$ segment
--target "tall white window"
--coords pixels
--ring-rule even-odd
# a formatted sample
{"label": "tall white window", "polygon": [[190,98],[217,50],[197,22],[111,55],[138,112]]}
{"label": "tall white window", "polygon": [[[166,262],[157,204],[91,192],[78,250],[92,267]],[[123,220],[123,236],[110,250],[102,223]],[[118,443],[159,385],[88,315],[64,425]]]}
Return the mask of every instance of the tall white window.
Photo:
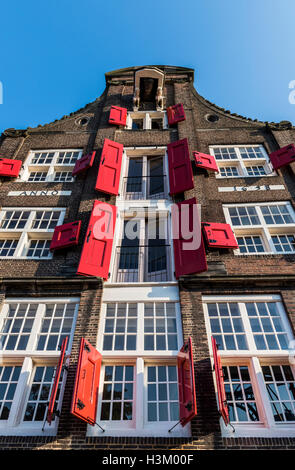
{"label": "tall white window", "polygon": [[171,247],[170,234],[168,228],[168,221],[167,212],[161,213],[159,212],[149,213],[147,217],[139,215],[134,217],[122,214],[120,233],[118,244],[115,248],[114,267],[112,278],[112,282],[161,282],[170,281],[172,277],[171,262]]}
{"label": "tall white window", "polygon": [[[10,299],[5,301],[0,314],[0,340],[1,350],[0,381],[0,435],[32,435],[55,434],[57,430],[58,419],[55,415],[51,426],[45,425],[44,432],[42,429],[46,415],[47,407],[54,379],[55,371],[60,353],[59,349],[63,340],[67,335],[68,339],[67,355],[70,353],[79,303],[79,298],[61,299],[41,299]],[[64,384],[64,373],[62,373],[57,395],[56,409],[60,411]]]}
{"label": "tall white window", "polygon": [[[145,302],[109,302],[103,303],[98,338],[98,350],[102,351],[103,361],[100,380],[99,402],[97,414],[97,421],[105,430],[105,435],[125,435],[128,428],[128,435],[138,436],[145,435],[169,436],[168,430],[178,421],[179,415],[177,361],[177,354],[183,343],[179,303],[170,301]],[[184,428],[177,426],[172,436],[188,435],[189,427]],[[98,429],[88,429],[91,434],[99,433]],[[157,421],[157,428],[153,427]]]}
{"label": "tall white window", "polygon": [[276,174],[271,165],[268,155],[263,146],[259,145],[248,145],[238,146],[234,145],[232,146],[210,146],[210,154],[215,156],[219,169],[219,174],[215,174],[217,178],[256,177],[273,176]]}
{"label": "tall white window", "polygon": [[123,168],[123,177],[121,183],[120,198],[126,200],[133,200],[168,199],[168,175],[166,151],[166,147],[152,148],[141,148],[134,149],[124,148],[125,156]]}
{"label": "tall white window", "polygon": [[275,295],[255,296],[204,296],[203,301],[209,344],[211,335],[215,337],[222,363],[226,398],[231,422],[236,430],[233,435],[230,426],[226,427],[221,421],[223,435],[236,437],[243,436],[295,436],[295,369],[293,360],[294,352],[292,345],[294,340],[294,336],[285,310],[279,296]]}
{"label": "tall white window", "polygon": [[30,151],[29,155],[24,164],[24,168],[20,174],[19,181],[38,182],[70,182],[74,181],[74,177],[72,177],[72,171],[74,168],[76,162],[82,155],[82,149],[65,149],[61,150],[46,150]]}
{"label": "tall white window", "polygon": [[65,208],[34,208],[34,211],[30,208],[2,208],[0,215],[0,257],[3,258],[25,259],[29,258],[36,259],[47,259],[52,258],[52,254],[49,250],[50,244],[55,226],[62,224],[65,214]]}
{"label": "tall white window", "polygon": [[295,212],[290,202],[269,202],[257,204],[240,204],[236,205],[230,204],[223,205],[226,221],[231,225],[236,237],[239,246],[239,250],[235,250],[235,254],[243,254],[247,255],[256,254],[290,254],[295,253]]}

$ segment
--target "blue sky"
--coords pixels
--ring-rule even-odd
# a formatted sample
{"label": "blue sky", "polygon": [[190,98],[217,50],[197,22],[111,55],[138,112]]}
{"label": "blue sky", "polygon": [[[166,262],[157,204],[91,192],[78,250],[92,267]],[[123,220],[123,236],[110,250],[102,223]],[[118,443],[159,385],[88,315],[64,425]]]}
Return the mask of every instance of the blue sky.
{"label": "blue sky", "polygon": [[52,121],[80,108],[100,95],[104,88],[104,72],[134,65],[161,64],[185,66],[195,68],[195,87],[201,95],[220,106],[247,117],[271,121],[290,120],[295,126],[295,104],[289,103],[289,83],[295,79],[294,32],[295,2],[290,0],[150,0],[146,2],[137,0],[114,0],[105,2],[101,0],[17,0],[1,4],[1,26],[0,30],[1,46],[0,78],[3,88],[3,102],[0,106],[0,132],[9,127],[24,128]]}

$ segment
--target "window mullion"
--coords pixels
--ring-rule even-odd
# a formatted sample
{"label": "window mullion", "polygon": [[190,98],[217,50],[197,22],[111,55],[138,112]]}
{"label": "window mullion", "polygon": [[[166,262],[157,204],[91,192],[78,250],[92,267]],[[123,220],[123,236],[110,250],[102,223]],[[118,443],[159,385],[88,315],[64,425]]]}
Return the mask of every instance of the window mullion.
{"label": "window mullion", "polygon": [[28,236],[27,232],[24,231],[18,240],[18,242],[17,246],[15,250],[14,257],[17,258],[23,256],[24,256],[24,248],[28,243]]}
{"label": "window mullion", "polygon": [[266,247],[273,253],[277,253],[274,243],[273,243],[271,235],[268,229],[265,225],[264,229],[265,239],[266,239],[269,246],[270,247]]}
{"label": "window mullion", "polygon": [[24,408],[26,403],[30,387],[30,379],[32,374],[33,368],[33,360],[29,357],[25,357],[22,367],[21,372],[16,389],[12,405],[8,422],[8,426],[12,426],[11,427],[19,425],[25,410]]}
{"label": "window mullion", "polygon": [[148,252],[145,231],[146,233],[146,224],[145,219],[144,217],[140,219],[140,223],[139,244],[139,263],[138,278],[139,282],[144,282],[147,271],[147,254]]}
{"label": "window mullion", "polygon": [[46,180],[52,182],[54,181],[55,169],[54,165],[52,164],[51,164],[48,169],[47,173]]}
{"label": "window mullion", "polygon": [[33,220],[34,220],[36,213],[36,211],[34,210],[32,211],[31,211],[27,221],[23,230],[24,231],[26,230],[27,231],[31,228]]}
{"label": "window mullion", "polygon": [[269,400],[268,395],[264,381],[261,365],[258,357],[253,357],[251,360],[251,368],[255,377],[253,384],[254,393],[256,393],[256,401],[259,407],[259,415],[260,421],[263,421],[264,425],[268,428],[275,425],[272,412],[271,407]]}
{"label": "window mullion", "polygon": [[136,349],[139,355],[144,353],[144,304],[145,303],[141,302],[137,304],[137,310],[138,314],[137,319],[137,342]]}
{"label": "window mullion", "polygon": [[144,427],[144,423],[146,414],[146,410],[145,408],[147,400],[145,382],[145,369],[144,358],[138,357],[136,361],[135,376],[136,377],[135,382],[135,387],[134,400],[133,402],[135,406],[135,426],[137,430],[142,430]]}
{"label": "window mullion", "polygon": [[148,193],[148,180],[147,176],[148,176],[147,170],[148,172],[148,167],[147,156],[143,156],[142,158],[143,162],[142,170],[143,186],[143,199],[147,199]]}
{"label": "window mullion", "polygon": [[31,332],[27,346],[27,350],[32,351],[37,347],[38,334],[40,333],[41,329],[42,321],[45,314],[45,310],[46,308],[45,304],[39,304],[37,310]]}
{"label": "window mullion", "polygon": [[146,130],[150,130],[151,128],[151,118],[149,113],[146,113],[144,118],[143,121],[143,128]]}
{"label": "window mullion", "polygon": [[250,322],[247,312],[246,306],[245,303],[238,303],[241,314],[242,319],[245,330],[245,332],[249,349],[250,352],[256,351],[256,347],[254,339]]}

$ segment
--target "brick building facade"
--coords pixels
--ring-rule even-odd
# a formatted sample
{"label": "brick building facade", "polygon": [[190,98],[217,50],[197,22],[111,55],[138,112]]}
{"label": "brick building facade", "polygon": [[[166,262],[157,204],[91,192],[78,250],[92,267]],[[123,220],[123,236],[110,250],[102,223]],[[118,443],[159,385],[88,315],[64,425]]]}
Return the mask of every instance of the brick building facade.
{"label": "brick building facade", "polygon": [[[265,123],[233,114],[205,100],[193,89],[194,71],[187,68],[167,66],[147,66],[117,70],[106,74],[106,89],[100,97],[80,110],[52,123],[24,130],[6,129],[0,138],[1,158],[23,161],[18,178],[1,177],[0,249],[2,365],[0,379],[0,449],[192,449],[295,448],[295,421],[294,362],[290,354],[295,324],[295,262],[294,162],[274,171],[269,154],[295,141],[295,130],[289,122]],[[230,223],[239,245],[237,249],[206,247],[207,270],[175,277],[175,263],[171,227],[171,205],[194,197],[201,206],[201,222]],[[107,278],[77,274],[82,248],[89,234],[88,226],[93,205],[98,200],[117,207],[116,228]],[[96,420],[103,428],[91,426],[70,413],[80,345],[82,336],[102,354],[102,359]],[[185,426],[178,425],[170,432],[178,419],[177,354],[187,337],[192,338],[197,416]],[[193,188],[169,195],[167,146],[185,139],[188,143],[193,174]],[[118,196],[95,189],[105,138],[124,146]],[[50,425],[44,422],[49,395],[60,353],[58,347],[65,336],[69,338],[68,353],[70,357],[67,371],[63,371],[58,399],[59,414]],[[225,387],[231,425],[225,425],[219,413],[211,343],[211,335],[216,338],[223,367]],[[55,226],[82,220],[79,244],[50,253],[49,246]],[[152,214],[157,233],[162,227],[166,230],[165,240],[151,244],[147,240],[147,211]],[[215,157],[219,173],[197,167],[193,158],[194,151]],[[135,210],[140,238],[130,243],[121,233]],[[92,167],[73,178],[71,174],[77,160],[96,151]],[[127,109],[126,126],[109,124],[111,106]],[[169,126],[166,109],[182,103],[186,118]]]}

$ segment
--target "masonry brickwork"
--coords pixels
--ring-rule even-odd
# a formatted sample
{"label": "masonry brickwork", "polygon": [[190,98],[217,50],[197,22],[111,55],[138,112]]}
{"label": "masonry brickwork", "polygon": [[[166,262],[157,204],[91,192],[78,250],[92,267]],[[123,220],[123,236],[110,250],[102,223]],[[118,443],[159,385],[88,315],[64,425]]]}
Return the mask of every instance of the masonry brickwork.
{"label": "masonry brickwork", "polygon": [[[222,438],[220,427],[201,295],[263,294],[280,294],[293,329],[295,328],[295,255],[269,255],[237,256],[230,250],[213,250],[207,253],[208,271],[199,275],[184,276],[179,282],[183,337],[193,336],[198,415],[191,424],[192,438],[106,437],[86,437],[87,425],[70,414],[70,410],[80,339],[83,335],[92,345],[96,343],[100,313],[103,283],[101,279],[77,276],[76,272],[93,202],[97,199],[113,204],[116,198],[94,190],[104,138],[108,138],[126,146],[164,146],[179,139],[188,138],[190,153],[194,150],[209,154],[209,145],[262,144],[268,153],[295,141],[295,129],[287,123],[264,123],[235,115],[207,101],[198,94],[193,85],[194,73],[192,69],[158,66],[165,74],[164,94],[167,106],[183,102],[186,119],[173,128],[161,130],[126,130],[107,124],[111,105],[126,107],[129,111],[133,111],[134,75],[135,67],[106,73],[106,88],[100,97],[80,110],[52,123],[20,131],[9,129],[2,134],[0,142],[0,156],[25,161],[30,150],[80,148],[84,153],[96,150],[98,158],[87,173],[77,177],[74,183],[38,183],[20,182],[2,177],[0,185],[0,207],[66,207],[65,222],[82,219],[82,232],[78,246],[56,252],[51,260],[0,259],[1,300],[11,297],[80,297],[80,303],[57,436],[51,437],[1,436],[0,449],[187,449],[284,449],[295,448],[295,438]],[[221,179],[193,166],[195,187],[175,201],[195,197],[201,205],[203,221],[225,222],[222,205],[226,203],[289,201],[294,208],[295,184],[294,179],[295,163],[281,169],[270,179],[266,177]],[[283,185],[281,190],[219,192],[218,187],[262,185]],[[9,191],[35,191],[43,190],[72,191],[71,196],[8,196]],[[212,123],[207,119],[212,114],[219,119]],[[87,119],[86,125],[80,125],[83,118]]]}

